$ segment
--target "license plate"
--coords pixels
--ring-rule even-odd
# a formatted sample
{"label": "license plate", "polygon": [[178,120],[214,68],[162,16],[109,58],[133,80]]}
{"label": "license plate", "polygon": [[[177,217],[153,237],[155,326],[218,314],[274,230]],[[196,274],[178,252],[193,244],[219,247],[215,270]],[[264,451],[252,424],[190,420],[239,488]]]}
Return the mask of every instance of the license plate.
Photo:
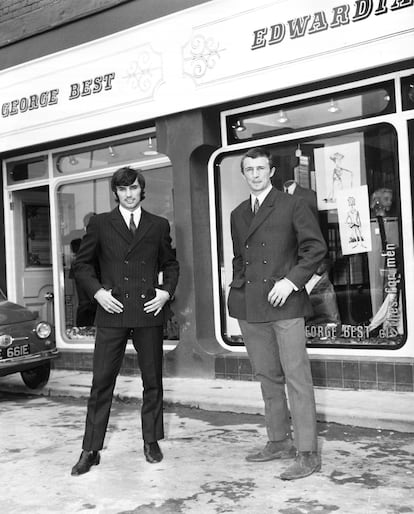
{"label": "license plate", "polygon": [[25,344],[21,345],[18,345],[5,348],[1,348],[0,357],[2,359],[12,358],[25,356],[30,354],[29,344]]}

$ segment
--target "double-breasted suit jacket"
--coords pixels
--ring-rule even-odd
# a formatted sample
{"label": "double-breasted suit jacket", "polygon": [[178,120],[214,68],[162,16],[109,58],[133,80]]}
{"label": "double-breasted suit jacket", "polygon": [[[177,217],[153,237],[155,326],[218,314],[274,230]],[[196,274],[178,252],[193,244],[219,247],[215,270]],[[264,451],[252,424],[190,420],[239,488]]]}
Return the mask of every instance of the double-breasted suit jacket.
{"label": "double-breasted suit jacket", "polygon": [[[230,316],[253,323],[274,321],[308,316],[312,311],[310,301],[304,287],[326,254],[326,245],[315,217],[303,199],[284,193],[272,188],[262,204],[257,214],[253,216],[250,199],[243,202],[231,213],[231,228],[233,243],[233,279],[230,285],[228,304]],[[299,289],[292,292],[282,307],[273,307],[267,300],[268,294],[276,281],[286,277]]]}
{"label": "double-breasted suit jacket", "polygon": [[[179,267],[174,251],[171,246],[170,228],[167,220],[142,209],[140,221],[135,235],[131,234],[117,206],[112,212],[97,215],[91,218],[74,264],[75,275],[91,299],[101,287],[112,291],[112,295],[125,306],[121,314],[110,314],[98,304],[95,325],[102,327],[141,327],[162,325],[169,307],[164,306],[164,315],[155,316],[151,313],[144,313],[143,304],[155,296],[155,287],[168,291],[172,298],[178,281]],[[163,276],[162,285],[158,283],[160,271]]]}

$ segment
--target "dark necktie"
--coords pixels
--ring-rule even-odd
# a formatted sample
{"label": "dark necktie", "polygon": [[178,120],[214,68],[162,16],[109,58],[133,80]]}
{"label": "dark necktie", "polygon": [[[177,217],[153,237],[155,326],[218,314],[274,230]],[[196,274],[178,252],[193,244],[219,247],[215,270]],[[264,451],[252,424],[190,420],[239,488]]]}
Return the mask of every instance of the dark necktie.
{"label": "dark necktie", "polygon": [[133,213],[131,213],[130,220],[129,228],[132,235],[134,235],[137,229],[137,228],[134,221],[134,217]]}
{"label": "dark necktie", "polygon": [[254,203],[253,214],[256,215],[259,209],[259,207],[260,207],[258,198],[256,198]]}

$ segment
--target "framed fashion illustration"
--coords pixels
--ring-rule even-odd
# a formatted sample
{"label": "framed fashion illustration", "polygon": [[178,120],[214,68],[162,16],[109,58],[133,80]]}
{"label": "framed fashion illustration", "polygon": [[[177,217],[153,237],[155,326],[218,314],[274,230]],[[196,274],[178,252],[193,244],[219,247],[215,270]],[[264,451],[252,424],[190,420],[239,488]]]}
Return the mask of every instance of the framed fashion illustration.
{"label": "framed fashion illustration", "polygon": [[329,146],[315,149],[314,153],[318,208],[320,210],[328,210],[337,208],[337,197],[339,192],[343,190],[359,186],[361,182],[361,178],[360,141],[354,141],[348,143]]}
{"label": "framed fashion illustration", "polygon": [[365,185],[363,186],[340,190],[337,194],[336,202],[338,213],[338,218],[340,238],[343,255],[350,255],[358,253],[370,252],[372,249],[368,189]]}

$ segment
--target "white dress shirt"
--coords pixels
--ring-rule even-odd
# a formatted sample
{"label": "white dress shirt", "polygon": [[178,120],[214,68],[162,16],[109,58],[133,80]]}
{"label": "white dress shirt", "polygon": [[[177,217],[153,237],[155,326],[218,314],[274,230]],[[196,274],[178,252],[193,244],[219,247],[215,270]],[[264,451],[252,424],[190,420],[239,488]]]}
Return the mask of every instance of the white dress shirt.
{"label": "white dress shirt", "polygon": [[269,185],[265,190],[261,192],[257,195],[251,194],[251,205],[253,213],[254,211],[254,205],[256,198],[258,199],[259,203],[259,207],[260,207],[272,188],[272,185]]}
{"label": "white dress shirt", "polygon": [[135,226],[138,227],[140,219],[141,219],[141,206],[138,207],[135,211],[130,211],[119,205],[119,210],[129,230],[131,214],[131,212],[133,212]]}

